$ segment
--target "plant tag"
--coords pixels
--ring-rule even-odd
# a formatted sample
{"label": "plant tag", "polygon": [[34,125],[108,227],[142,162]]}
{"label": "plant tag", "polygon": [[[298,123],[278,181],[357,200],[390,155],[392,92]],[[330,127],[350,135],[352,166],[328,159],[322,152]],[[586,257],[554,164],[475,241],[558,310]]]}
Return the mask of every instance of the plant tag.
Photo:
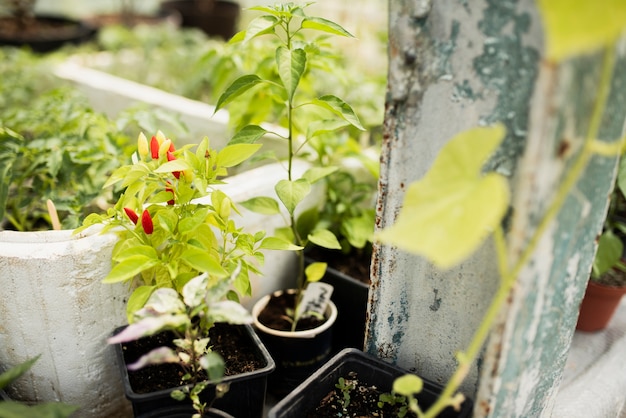
{"label": "plant tag", "polygon": [[315,313],[323,316],[326,310],[329,301],[333,291],[333,286],[329,284],[320,282],[312,282],[307,285],[307,287],[303,293],[302,299],[297,313],[297,317],[308,316],[312,313]]}

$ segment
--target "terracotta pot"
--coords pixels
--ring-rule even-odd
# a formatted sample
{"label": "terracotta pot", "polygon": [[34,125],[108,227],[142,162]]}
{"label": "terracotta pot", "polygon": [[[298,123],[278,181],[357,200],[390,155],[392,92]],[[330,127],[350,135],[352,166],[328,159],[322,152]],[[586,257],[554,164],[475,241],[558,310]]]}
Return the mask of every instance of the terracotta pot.
{"label": "terracotta pot", "polygon": [[576,330],[588,332],[598,331],[606,328],[619,304],[623,295],[626,294],[626,287],[618,287],[601,285],[593,281],[589,281],[581,306]]}

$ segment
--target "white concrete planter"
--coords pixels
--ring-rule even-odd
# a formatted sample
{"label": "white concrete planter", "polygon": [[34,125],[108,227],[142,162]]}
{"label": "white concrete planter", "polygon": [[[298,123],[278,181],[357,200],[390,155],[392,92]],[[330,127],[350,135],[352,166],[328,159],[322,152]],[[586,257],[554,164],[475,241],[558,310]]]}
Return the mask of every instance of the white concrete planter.
{"label": "white concrete planter", "polygon": [[11,393],[14,398],[32,402],[59,401],[80,406],[79,417],[122,417],[130,413],[129,405],[124,398],[122,385],[114,365],[115,359],[113,349],[105,344],[105,339],[114,328],[125,322],[125,304],[129,289],[124,285],[105,285],[100,282],[110,269],[110,256],[117,236],[110,234],[99,234],[97,230],[92,229],[79,236],[72,236],[72,231],[18,232],[0,231],[0,287],[2,291],[2,302],[0,306],[0,363],[5,367],[13,366],[38,355],[42,356],[28,373],[11,386]]}

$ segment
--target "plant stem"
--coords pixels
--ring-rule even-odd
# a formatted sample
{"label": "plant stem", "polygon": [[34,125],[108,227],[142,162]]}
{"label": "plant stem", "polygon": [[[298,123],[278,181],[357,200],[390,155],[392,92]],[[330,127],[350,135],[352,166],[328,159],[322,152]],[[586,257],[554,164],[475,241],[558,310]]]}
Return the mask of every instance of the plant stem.
{"label": "plant stem", "polygon": [[501,278],[499,287],[491,302],[489,307],[465,352],[458,355],[459,364],[437,401],[423,414],[425,418],[435,417],[451,404],[453,397],[469,371],[470,366],[478,355],[509,295],[521,271],[527,264],[541,239],[562,208],[567,197],[581,176],[590,159],[594,155],[593,144],[597,137],[609,94],[615,59],[615,52],[612,46],[606,49],[602,65],[602,70],[597,95],[583,147],[557,191],[556,195],[522,253],[512,269],[507,268],[507,247],[501,226],[494,232],[495,246],[497,252],[499,273]]}

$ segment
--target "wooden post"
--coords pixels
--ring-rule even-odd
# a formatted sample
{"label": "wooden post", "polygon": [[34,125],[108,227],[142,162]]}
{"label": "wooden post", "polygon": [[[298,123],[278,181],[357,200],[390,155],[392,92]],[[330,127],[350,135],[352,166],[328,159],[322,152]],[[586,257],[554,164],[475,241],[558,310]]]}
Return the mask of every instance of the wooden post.
{"label": "wooden post", "polygon": [[[511,259],[518,257],[579,152],[587,131],[603,67],[603,52],[567,61],[557,66],[547,64],[543,58],[543,31],[535,4],[532,0],[471,1],[402,1],[390,2],[389,80],[379,194],[379,229],[392,224],[400,208],[407,185],[425,174],[442,145],[457,133],[472,127],[499,122],[507,126],[507,138],[487,167],[509,177],[513,197],[511,215],[505,219]],[[482,356],[473,367],[462,389],[476,400],[475,416],[536,417],[551,409],[550,399],[558,387],[595,250],[594,239],[600,233],[615,175],[617,157],[593,157],[554,223],[548,228],[518,282]],[[422,258],[379,245],[374,252],[366,350],[443,384],[456,366],[454,353],[465,348],[477,327],[499,282],[492,245],[490,240],[467,261],[449,271],[439,271]],[[623,135],[626,110],[626,73],[615,70],[610,97],[603,119],[600,139],[613,140]],[[623,46],[617,50],[616,68],[624,68],[626,54]]]}

